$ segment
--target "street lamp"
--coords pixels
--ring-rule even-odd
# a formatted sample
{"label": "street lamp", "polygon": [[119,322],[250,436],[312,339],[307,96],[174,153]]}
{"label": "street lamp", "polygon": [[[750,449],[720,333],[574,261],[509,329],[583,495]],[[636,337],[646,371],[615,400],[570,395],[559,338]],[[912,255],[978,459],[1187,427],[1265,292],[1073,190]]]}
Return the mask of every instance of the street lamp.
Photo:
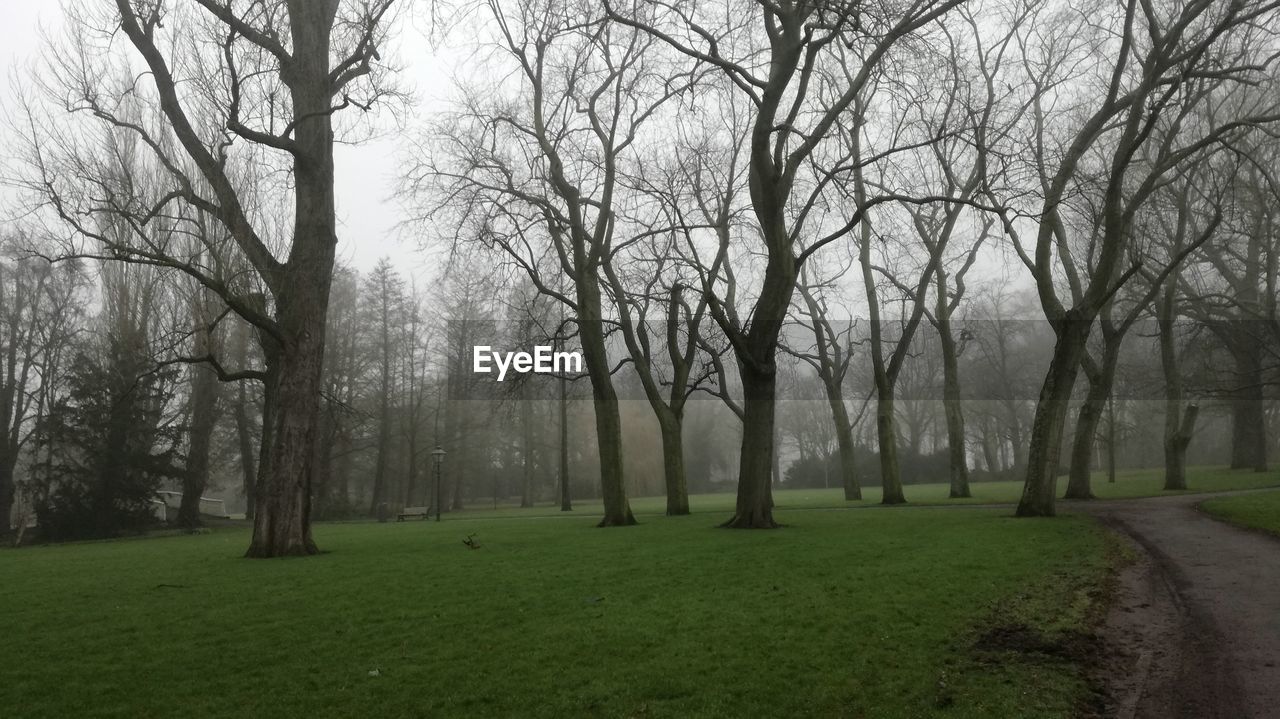
{"label": "street lamp", "polygon": [[439,445],[431,452],[433,460],[435,478],[434,497],[433,502],[435,509],[435,519],[438,523],[441,518],[441,512],[440,508],[441,500],[441,472],[442,462],[446,452]]}

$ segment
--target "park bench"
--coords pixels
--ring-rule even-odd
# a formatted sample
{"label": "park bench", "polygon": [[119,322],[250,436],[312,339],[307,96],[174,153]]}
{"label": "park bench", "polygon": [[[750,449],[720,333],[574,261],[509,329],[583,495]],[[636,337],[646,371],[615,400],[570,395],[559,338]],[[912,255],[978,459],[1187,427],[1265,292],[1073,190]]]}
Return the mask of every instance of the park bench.
{"label": "park bench", "polygon": [[423,519],[427,519],[431,510],[427,507],[405,507],[397,514],[397,521],[403,521],[409,518],[419,517]]}

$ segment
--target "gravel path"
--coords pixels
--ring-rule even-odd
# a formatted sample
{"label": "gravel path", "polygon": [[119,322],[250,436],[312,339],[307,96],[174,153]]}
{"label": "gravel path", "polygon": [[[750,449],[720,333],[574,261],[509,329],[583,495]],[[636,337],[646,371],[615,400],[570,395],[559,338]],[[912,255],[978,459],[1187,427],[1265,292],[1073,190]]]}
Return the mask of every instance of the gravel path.
{"label": "gravel path", "polygon": [[1119,575],[1115,602],[1104,626],[1104,637],[1112,651],[1104,672],[1112,702],[1107,715],[1126,718],[1264,719],[1280,716],[1280,540],[1212,519],[1195,507],[1210,494],[1173,497],[1070,503],[1067,510],[1087,513],[1132,539],[1139,559]]}

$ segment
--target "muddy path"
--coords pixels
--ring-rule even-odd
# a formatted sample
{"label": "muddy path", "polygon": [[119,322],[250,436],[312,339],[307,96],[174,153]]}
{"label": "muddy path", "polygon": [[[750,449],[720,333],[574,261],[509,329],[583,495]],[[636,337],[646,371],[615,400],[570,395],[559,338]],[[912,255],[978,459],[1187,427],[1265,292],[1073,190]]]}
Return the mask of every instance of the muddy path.
{"label": "muddy path", "polygon": [[1280,716],[1280,540],[1218,521],[1199,511],[1196,505],[1212,495],[1185,496],[1070,503],[1068,510],[1090,514],[1131,541],[1137,560],[1119,574],[1114,601],[1102,630],[1109,656],[1099,670],[1109,698],[1106,716],[1129,718],[1262,719]]}

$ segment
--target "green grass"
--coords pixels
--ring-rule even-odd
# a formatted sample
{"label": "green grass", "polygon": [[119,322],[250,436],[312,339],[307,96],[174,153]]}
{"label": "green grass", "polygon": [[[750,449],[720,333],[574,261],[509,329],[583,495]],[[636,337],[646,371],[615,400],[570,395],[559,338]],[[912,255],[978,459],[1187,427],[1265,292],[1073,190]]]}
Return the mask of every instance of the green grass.
{"label": "green grass", "polygon": [[1262,530],[1280,537],[1280,492],[1271,491],[1218,498],[1205,502],[1200,505],[1203,510],[1226,521],[1242,526]]}
{"label": "green grass", "polygon": [[[904,492],[910,504],[1009,504],[1018,502],[1023,486],[1021,480],[971,483],[972,499],[948,499],[949,485],[940,483],[906,485]],[[1231,470],[1224,467],[1196,467],[1187,470],[1188,492],[1203,492],[1270,487],[1280,487],[1280,474],[1273,472],[1256,473],[1250,470]],[[1174,493],[1163,491],[1163,469],[1142,469],[1118,471],[1116,483],[1108,483],[1105,473],[1095,473],[1093,480],[1094,493],[1100,498],[1109,499],[1143,497]],[[782,509],[812,509],[879,505],[882,491],[877,487],[864,488],[863,501],[845,502],[842,489],[782,489],[774,492],[775,504]],[[557,516],[559,504],[522,508],[502,502],[497,508],[482,502],[473,504],[462,512],[461,516],[482,517]],[[727,493],[690,495],[690,508],[695,513],[732,514],[736,495]],[[665,498],[651,497],[632,497],[631,505],[635,515],[662,515],[665,511]],[[573,503],[575,514],[602,514],[603,510],[599,500],[578,500]],[[1059,497],[1066,488],[1066,477],[1059,478]]]}
{"label": "green grass", "polygon": [[[1087,628],[1110,562],[1106,535],[1082,517],[1015,521],[1002,509],[922,509],[906,511],[778,512],[782,530],[749,532],[714,529],[712,517],[651,518],[637,527],[600,530],[583,514],[559,521],[499,519],[442,522],[321,524],[315,534],[326,555],[268,562],[240,559],[249,535],[239,528],[192,536],[0,550],[0,708],[14,717],[115,716],[401,717],[406,716],[652,717],[667,716],[1064,717],[1074,715],[1086,690],[1079,663],[1041,653],[973,647],[979,636],[997,624],[1025,625],[1051,642]],[[470,551],[459,540],[473,532],[483,549]]]}

